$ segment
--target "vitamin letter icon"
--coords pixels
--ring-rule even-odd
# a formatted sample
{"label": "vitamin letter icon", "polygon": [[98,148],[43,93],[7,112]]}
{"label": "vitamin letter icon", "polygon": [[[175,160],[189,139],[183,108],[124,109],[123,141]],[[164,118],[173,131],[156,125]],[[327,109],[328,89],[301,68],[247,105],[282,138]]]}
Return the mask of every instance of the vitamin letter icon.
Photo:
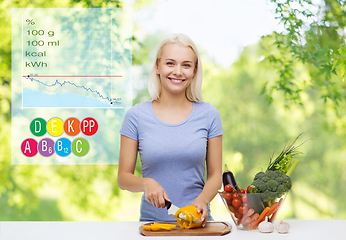
{"label": "vitamin letter icon", "polygon": [[76,138],[72,143],[72,152],[77,156],[81,157],[87,154],[89,150],[89,144],[86,139],[80,138]]}
{"label": "vitamin letter icon", "polygon": [[71,141],[69,139],[65,138],[61,138],[57,140],[55,144],[55,151],[59,156],[64,157],[68,156],[71,152]]}
{"label": "vitamin letter icon", "polygon": [[53,118],[49,120],[47,124],[47,129],[48,133],[52,136],[60,136],[64,131],[63,124],[64,124],[62,120],[59,118]]}
{"label": "vitamin letter icon", "polygon": [[97,132],[98,128],[98,124],[96,120],[93,118],[90,117],[83,119],[81,123],[81,130],[85,135],[90,136],[94,135]]}
{"label": "vitamin letter icon", "polygon": [[41,155],[45,157],[48,157],[54,154],[54,142],[53,140],[48,138],[45,138],[41,140],[38,145],[38,149]]}
{"label": "vitamin letter icon", "polygon": [[29,138],[25,140],[24,140],[21,145],[21,150],[23,154],[27,157],[32,157],[36,155],[38,151],[37,147],[38,145],[37,141],[33,139]]}
{"label": "vitamin letter icon", "polygon": [[32,121],[30,125],[30,130],[32,133],[34,135],[40,137],[38,136],[43,136],[46,132],[47,131],[46,126],[47,124],[45,120],[41,118],[37,118],[33,120]]}
{"label": "vitamin letter icon", "polygon": [[75,118],[72,117],[66,120],[65,121],[64,126],[64,130],[67,135],[72,136],[76,136],[80,131],[80,121],[76,118]]}

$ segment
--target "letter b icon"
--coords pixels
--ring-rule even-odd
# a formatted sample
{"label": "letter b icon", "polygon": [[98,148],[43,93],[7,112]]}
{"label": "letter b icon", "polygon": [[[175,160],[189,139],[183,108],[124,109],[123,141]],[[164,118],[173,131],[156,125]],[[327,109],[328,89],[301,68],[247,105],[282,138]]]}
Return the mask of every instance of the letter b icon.
{"label": "letter b icon", "polygon": [[54,141],[48,138],[43,138],[38,144],[38,148],[39,152],[42,156],[47,157],[51,156],[54,152]]}

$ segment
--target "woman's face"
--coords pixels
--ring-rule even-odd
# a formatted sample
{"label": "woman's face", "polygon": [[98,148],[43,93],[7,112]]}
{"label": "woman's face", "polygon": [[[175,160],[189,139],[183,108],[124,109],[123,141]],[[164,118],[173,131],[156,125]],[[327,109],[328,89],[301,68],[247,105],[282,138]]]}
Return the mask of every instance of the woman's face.
{"label": "woman's face", "polygon": [[190,47],[186,47],[175,43],[171,43],[164,46],[160,60],[157,65],[156,73],[160,76],[162,87],[162,92],[167,91],[174,94],[183,93],[185,94],[186,89],[191,83],[195,73],[195,55],[193,51]]}

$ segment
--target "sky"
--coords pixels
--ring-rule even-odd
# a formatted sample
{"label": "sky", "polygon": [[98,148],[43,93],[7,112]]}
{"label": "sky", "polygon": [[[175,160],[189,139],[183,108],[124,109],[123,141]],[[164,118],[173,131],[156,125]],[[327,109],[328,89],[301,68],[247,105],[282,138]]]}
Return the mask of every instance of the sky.
{"label": "sky", "polygon": [[200,47],[207,52],[211,59],[222,66],[227,67],[231,65],[238,57],[244,48],[248,45],[257,43],[261,36],[269,34],[274,31],[279,31],[283,29],[274,16],[273,5],[268,4],[269,0],[187,0],[158,0],[137,12],[133,15],[134,25],[139,25],[144,34],[152,34],[163,29],[169,33],[183,33],[187,35]]}

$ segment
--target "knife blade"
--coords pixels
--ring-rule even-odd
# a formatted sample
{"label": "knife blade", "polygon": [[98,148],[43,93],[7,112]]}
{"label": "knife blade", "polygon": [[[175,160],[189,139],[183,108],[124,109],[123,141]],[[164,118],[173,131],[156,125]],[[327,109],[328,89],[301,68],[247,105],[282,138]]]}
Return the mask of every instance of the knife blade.
{"label": "knife blade", "polygon": [[175,217],[175,213],[180,209],[169,201],[165,200],[165,207],[167,208],[168,212],[168,214],[174,217]]}

